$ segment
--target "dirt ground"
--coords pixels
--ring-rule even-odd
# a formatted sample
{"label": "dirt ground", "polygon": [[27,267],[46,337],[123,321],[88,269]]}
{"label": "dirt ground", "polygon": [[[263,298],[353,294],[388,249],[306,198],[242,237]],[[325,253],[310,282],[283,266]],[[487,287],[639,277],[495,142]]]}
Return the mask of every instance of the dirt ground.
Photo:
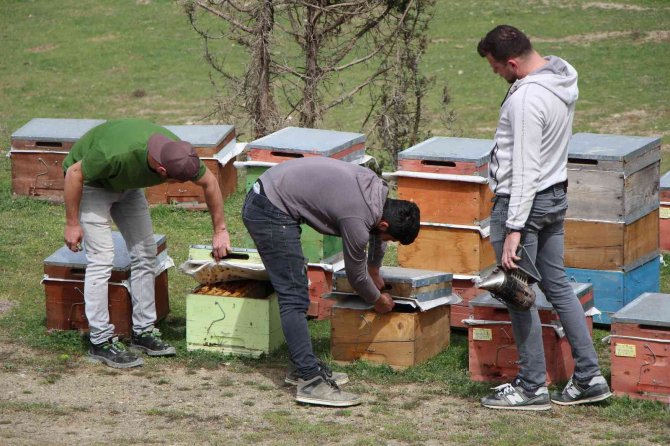
{"label": "dirt ground", "polygon": [[[501,444],[626,444],[647,445],[656,444],[659,433],[650,432],[648,426],[624,426],[602,421],[594,422],[587,409],[555,408],[548,413],[493,411],[480,407],[477,401],[451,397],[437,384],[383,385],[360,382],[345,386],[364,395],[364,404],[353,408],[339,409],[298,405],[293,399],[294,389],[283,384],[283,371],[279,369],[252,369],[246,366],[222,364],[217,370],[191,370],[169,359],[149,359],[143,367],[121,371],[90,362],[84,357],[66,360],[68,367],[54,376],[34,361],[35,352],[0,341],[0,445],[141,444],[200,445],[227,444],[350,444],[355,445],[396,444],[461,445]],[[522,431],[524,435],[522,443],[514,440]],[[632,435],[633,443],[622,442]]]}

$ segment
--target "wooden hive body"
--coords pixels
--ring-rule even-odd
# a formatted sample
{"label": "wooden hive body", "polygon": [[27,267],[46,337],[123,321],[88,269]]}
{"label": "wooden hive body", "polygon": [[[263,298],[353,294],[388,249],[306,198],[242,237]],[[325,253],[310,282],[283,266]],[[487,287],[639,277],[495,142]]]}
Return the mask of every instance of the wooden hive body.
{"label": "wooden hive body", "polygon": [[[85,313],[84,294],[84,279],[87,261],[84,252],[73,253],[67,247],[62,247],[44,261],[44,278],[42,282],[45,288],[46,318],[47,329],[62,330],[78,329],[84,331],[89,328]],[[120,233],[114,232],[115,259],[108,290],[110,322],[115,325],[115,334],[129,338],[132,333],[132,301],[128,281],[130,277],[130,261],[126,247]],[[169,313],[168,270],[164,269],[155,276],[155,298],[157,321],[164,319]],[[158,261],[167,256],[165,235],[156,234],[155,239],[157,243]]]}
{"label": "wooden hive body", "polygon": [[616,395],[627,395],[632,398],[657,400],[670,405],[670,295],[657,293],[644,293],[612,316],[610,344],[611,372],[611,387]]}

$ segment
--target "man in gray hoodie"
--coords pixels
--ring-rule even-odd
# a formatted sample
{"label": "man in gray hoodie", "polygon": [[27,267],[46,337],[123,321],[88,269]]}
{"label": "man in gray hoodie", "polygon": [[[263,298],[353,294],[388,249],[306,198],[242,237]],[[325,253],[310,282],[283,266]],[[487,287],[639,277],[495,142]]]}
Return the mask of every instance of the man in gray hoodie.
{"label": "man in gray hoodie", "polygon": [[390,295],[380,291],[385,286],[380,272],[386,241],[397,241],[403,244],[413,243],[420,229],[419,208],[411,201],[388,199],[388,187],[372,170],[357,165],[325,157],[310,157],[284,162],[271,168],[261,175],[247,196],[242,213],[244,223],[255,243],[278,297],[282,327],[295,368],[286,375],[285,382],[297,385],[296,401],[307,403],[343,407],[361,403],[358,395],[342,391],[338,386],[349,381],[345,373],[334,373],[314,355],[306,318],[309,301],[306,263],[300,242],[300,224],[305,223],[323,234],[336,235],[342,237],[344,262],[348,280],[359,295],[379,313],[385,313],[392,310],[394,303]]}
{"label": "man in gray hoodie", "polygon": [[502,103],[490,164],[490,185],[495,195],[491,219],[491,241],[499,263],[506,271],[516,269],[520,260],[518,248],[524,246],[526,261],[532,261],[541,275],[539,285],[559,316],[572,349],[575,365],[573,376],[562,392],[555,392],[549,397],[546,385],[546,371],[541,326],[537,310],[521,311],[509,308],[514,336],[520,359],[520,370],[513,382],[496,387],[495,392],[481,401],[485,407],[502,409],[539,410],[551,409],[550,400],[557,404],[569,405],[600,401],[612,396],[608,384],[601,374],[596,354],[581,305],[574,293],[565,272],[563,259],[564,245],[564,221],[567,208],[567,158],[576,101],[578,97],[577,72],[569,63],[555,56],[543,57],[533,49],[529,40],[519,29],[502,24],[489,32],[478,44],[478,54],[486,58],[494,72],[505,79],[511,85]]}

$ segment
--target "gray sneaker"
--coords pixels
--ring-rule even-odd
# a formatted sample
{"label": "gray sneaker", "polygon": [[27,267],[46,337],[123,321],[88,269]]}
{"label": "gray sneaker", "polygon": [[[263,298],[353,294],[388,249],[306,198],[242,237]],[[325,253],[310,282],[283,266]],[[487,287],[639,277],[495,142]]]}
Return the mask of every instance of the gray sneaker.
{"label": "gray sneaker", "polygon": [[337,407],[344,407],[356,405],[361,403],[361,396],[351,393],[343,392],[333,380],[328,378],[322,373],[309,380],[304,380],[299,377],[296,396],[296,401],[303,403]]}
{"label": "gray sneaker", "polygon": [[493,394],[481,399],[481,404],[485,407],[496,409],[521,410],[532,411],[549,410],[551,407],[547,386],[543,386],[531,391],[527,390],[523,388],[519,379],[515,379],[512,383],[503,384],[494,388],[495,392]]}
{"label": "gray sneaker", "polygon": [[142,351],[149,356],[174,356],[176,353],[176,349],[161,339],[160,338],[161,335],[159,329],[153,329],[153,330],[141,333],[133,333],[131,340],[130,348]]}
{"label": "gray sneaker", "polygon": [[[327,378],[331,379],[339,386],[343,385],[349,382],[348,374],[340,372],[333,372],[321,359],[317,359],[318,366],[322,372],[324,372]],[[285,383],[291,385],[298,385],[298,381],[300,377],[300,375],[297,369],[292,361],[289,361],[289,365],[286,370]]]}
{"label": "gray sneaker", "polygon": [[114,337],[100,344],[92,344],[88,354],[90,358],[98,362],[101,362],[110,367],[121,369],[142,366],[144,363],[143,359],[126,350],[124,344],[119,341],[117,337]]}
{"label": "gray sneaker", "polygon": [[604,377],[599,375],[590,379],[588,383],[580,383],[572,378],[565,387],[562,392],[552,392],[551,397],[551,401],[560,405],[573,405],[597,402],[604,400],[612,396],[609,386]]}

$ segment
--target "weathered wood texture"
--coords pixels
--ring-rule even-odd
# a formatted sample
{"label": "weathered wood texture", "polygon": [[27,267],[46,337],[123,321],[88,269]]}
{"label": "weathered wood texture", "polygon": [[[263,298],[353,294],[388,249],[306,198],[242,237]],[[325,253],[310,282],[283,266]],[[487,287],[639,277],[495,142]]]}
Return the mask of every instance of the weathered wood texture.
{"label": "weathered wood texture", "polygon": [[578,268],[604,270],[628,270],[633,269],[657,255],[659,250],[659,213],[658,209],[630,224],[565,219],[565,265],[569,267]]}
{"label": "weathered wood texture", "polygon": [[422,221],[436,223],[445,223],[459,225],[479,225],[490,217],[492,205],[491,199],[493,195],[488,184],[445,180],[441,180],[407,177],[398,177],[398,198],[415,202],[420,208]]}
{"label": "weathered wood texture", "polygon": [[459,274],[476,275],[495,264],[495,254],[487,236],[485,239],[478,230],[426,225],[422,225],[418,236],[412,245],[398,245],[398,264],[403,267],[414,268],[420,268]]}
{"label": "weathered wood texture", "polygon": [[334,360],[341,363],[348,363],[358,359],[381,364],[387,364],[394,368],[403,369],[423,362],[435,356],[448,346],[450,340],[449,305],[434,308],[425,312],[407,313],[394,312],[382,314],[371,311],[333,307],[331,319],[331,353]]}

